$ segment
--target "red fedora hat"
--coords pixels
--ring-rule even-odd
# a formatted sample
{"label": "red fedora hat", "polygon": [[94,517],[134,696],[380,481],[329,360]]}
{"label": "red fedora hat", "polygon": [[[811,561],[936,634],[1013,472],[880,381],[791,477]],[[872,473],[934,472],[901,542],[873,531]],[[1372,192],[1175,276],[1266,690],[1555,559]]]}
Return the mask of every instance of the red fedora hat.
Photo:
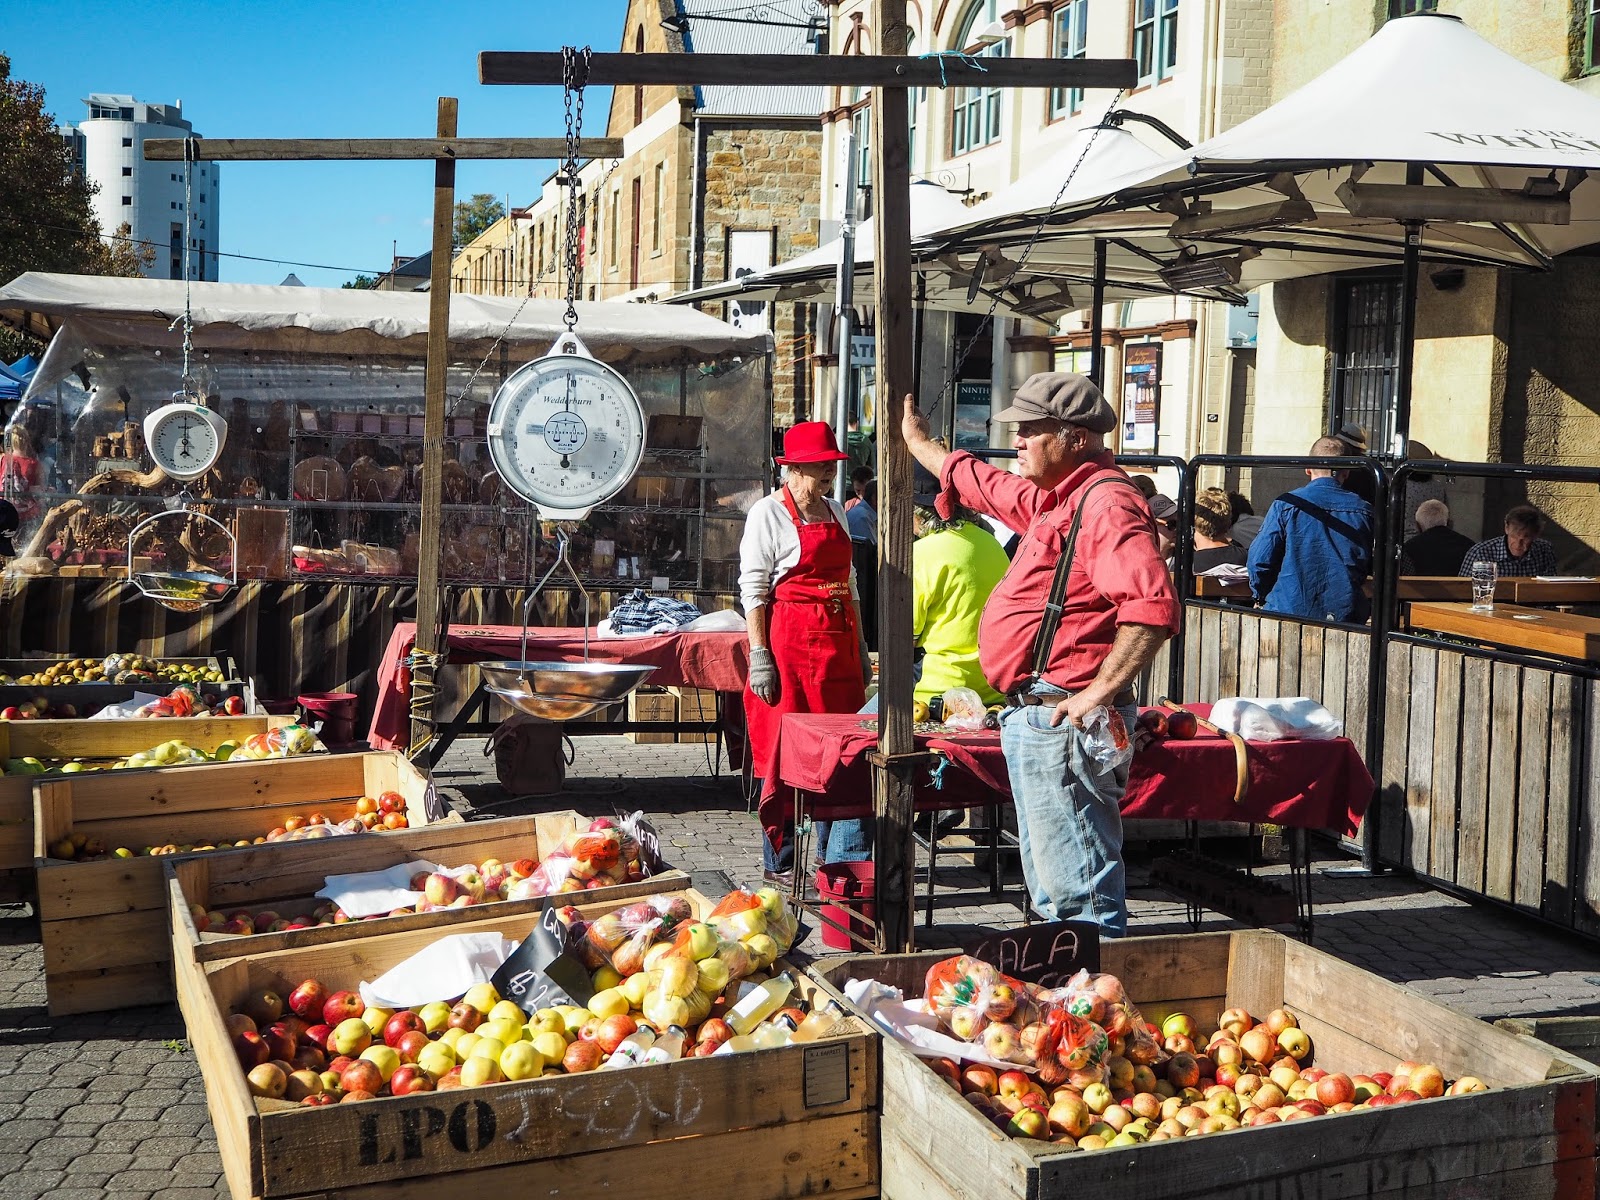
{"label": "red fedora hat", "polygon": [[839,450],[833,430],[828,423],[819,421],[797,423],[784,434],[784,454],[775,460],[779,465],[808,464],[846,460],[849,456]]}

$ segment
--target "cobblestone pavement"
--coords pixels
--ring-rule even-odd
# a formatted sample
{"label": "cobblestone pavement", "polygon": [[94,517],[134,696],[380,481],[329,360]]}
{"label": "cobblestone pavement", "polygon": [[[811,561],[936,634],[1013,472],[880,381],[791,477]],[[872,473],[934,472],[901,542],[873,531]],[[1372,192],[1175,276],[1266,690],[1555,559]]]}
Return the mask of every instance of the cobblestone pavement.
{"label": "cobblestone pavement", "polygon": [[[201,1081],[176,1008],[155,1006],[58,1020],[46,1016],[41,956],[28,910],[0,908],[0,1197],[127,1200],[227,1196]],[[1470,905],[1401,878],[1364,879],[1330,876],[1327,869],[1346,861],[1329,848],[1315,862],[1316,945],[1378,974],[1406,983],[1472,1016],[1600,1013],[1600,949],[1486,906]],[[707,746],[638,745],[610,736],[580,738],[567,792],[549,802],[509,801],[494,782],[476,738],[457,743],[435,774],[440,787],[469,817],[513,815],[554,807],[598,816],[642,807],[659,828],[666,856],[707,890],[759,883],[759,828],[733,777],[712,777]],[[980,874],[956,860],[943,860],[937,902],[939,924],[1016,925],[1022,915],[1014,903],[991,901]],[[1186,908],[1147,886],[1135,851],[1130,869],[1132,934],[1186,933]],[[1201,928],[1229,928],[1227,919],[1208,914]]]}

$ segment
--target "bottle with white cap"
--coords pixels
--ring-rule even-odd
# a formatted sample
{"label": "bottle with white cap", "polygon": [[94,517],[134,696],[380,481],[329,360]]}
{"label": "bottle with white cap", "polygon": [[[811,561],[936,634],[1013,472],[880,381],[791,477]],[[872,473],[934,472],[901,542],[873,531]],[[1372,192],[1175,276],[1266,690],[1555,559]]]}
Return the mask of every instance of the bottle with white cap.
{"label": "bottle with white cap", "polygon": [[644,1061],[647,1053],[656,1041],[655,1029],[642,1024],[635,1032],[624,1038],[604,1064],[602,1069],[621,1069],[638,1065]]}
{"label": "bottle with white cap", "polygon": [[687,1039],[687,1031],[681,1026],[671,1024],[666,1032],[655,1039],[652,1045],[644,1053],[643,1062],[647,1064],[670,1062],[682,1057],[683,1047]]}

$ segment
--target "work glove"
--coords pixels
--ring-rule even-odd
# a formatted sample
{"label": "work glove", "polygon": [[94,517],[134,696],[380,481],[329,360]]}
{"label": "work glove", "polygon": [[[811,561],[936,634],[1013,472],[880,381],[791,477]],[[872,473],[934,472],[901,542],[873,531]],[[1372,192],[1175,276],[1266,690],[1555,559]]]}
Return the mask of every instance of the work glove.
{"label": "work glove", "polygon": [[774,657],[769,649],[762,647],[751,648],[748,680],[752,693],[769,706],[777,704],[780,694],[780,686],[778,673]]}

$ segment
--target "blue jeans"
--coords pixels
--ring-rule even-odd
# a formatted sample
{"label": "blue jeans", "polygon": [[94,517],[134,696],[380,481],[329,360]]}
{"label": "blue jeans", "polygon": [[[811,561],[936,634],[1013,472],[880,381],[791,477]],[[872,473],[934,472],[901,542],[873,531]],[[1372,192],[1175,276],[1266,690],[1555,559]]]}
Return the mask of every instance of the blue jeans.
{"label": "blue jeans", "polygon": [[869,861],[872,857],[872,822],[868,820],[815,821],[813,825],[816,856],[824,863]]}
{"label": "blue jeans", "polygon": [[[1103,934],[1119,938],[1126,932],[1126,894],[1120,804],[1127,784],[1127,770],[1103,771],[1085,754],[1080,731],[1066,721],[1052,729],[1053,703],[1067,693],[1049,685],[1036,684],[1034,691],[1047,699],[1042,705],[1006,708],[1001,717],[1001,738],[1015,805],[1025,878],[1034,910],[1047,920],[1083,920],[1099,925]],[[1120,710],[1131,736],[1134,727],[1136,708]]]}

